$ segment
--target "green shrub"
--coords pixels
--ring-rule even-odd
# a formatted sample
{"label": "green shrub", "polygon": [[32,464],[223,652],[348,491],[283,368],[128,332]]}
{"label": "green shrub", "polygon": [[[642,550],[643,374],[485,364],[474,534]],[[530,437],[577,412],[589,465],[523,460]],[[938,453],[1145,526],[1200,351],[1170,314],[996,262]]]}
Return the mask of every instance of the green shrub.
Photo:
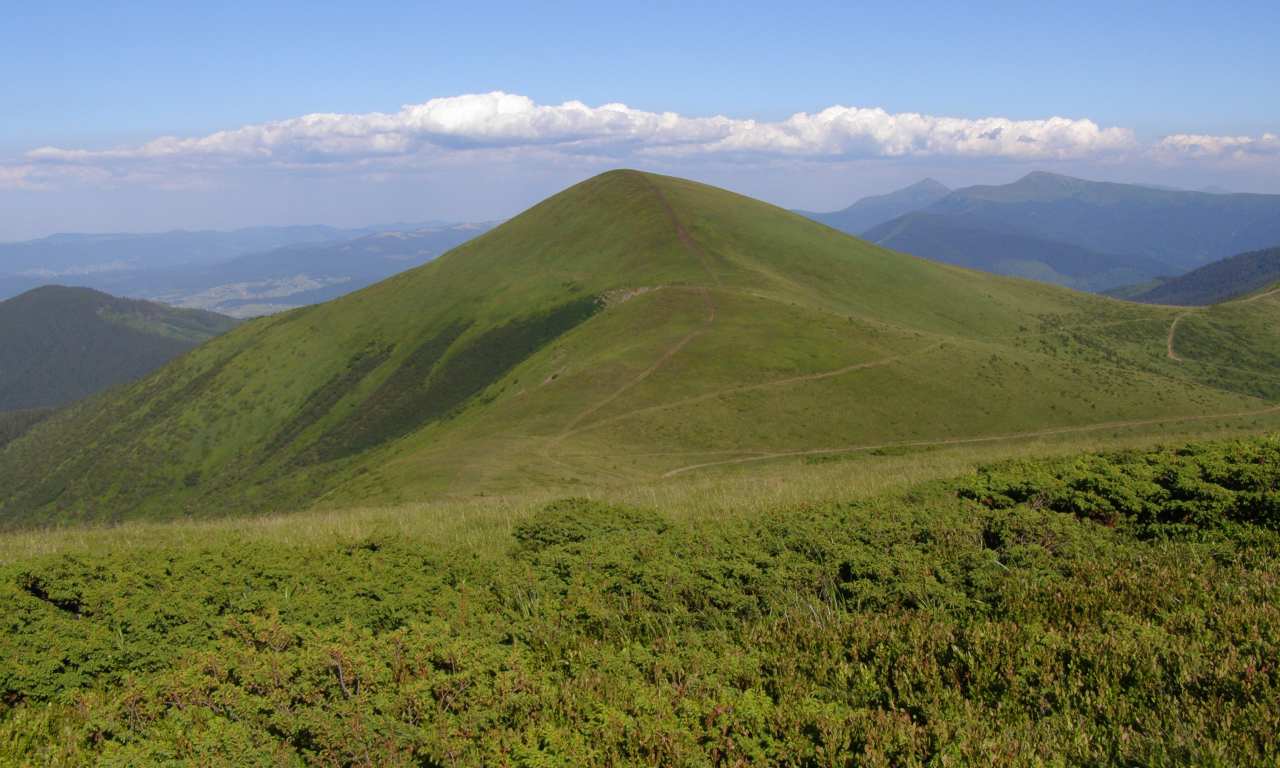
{"label": "green shrub", "polygon": [[57,408],[47,407],[0,412],[0,450],[9,443],[25,435],[32,427],[56,413]]}
{"label": "green shrub", "polygon": [[[867,765],[1277,765],[1280,736],[1280,533],[1240,499],[1269,489],[1272,443],[1253,440],[1000,465],[962,482],[958,494],[937,482],[901,498],[781,508],[761,517],[691,525],[638,506],[568,498],[515,525],[510,552],[494,555],[391,538],[292,548],[253,544],[58,555],[0,567],[0,763],[20,765]],[[1193,529],[1212,536],[1151,536],[1175,523],[1130,524],[1130,508],[1182,521],[1190,503],[1211,507],[1229,523]],[[1074,514],[1108,502],[1120,519]],[[1181,505],[1172,513],[1157,508],[1160,497]]]}
{"label": "green shrub", "polygon": [[526,550],[537,551],[548,547],[565,545],[612,534],[648,534],[661,533],[670,528],[670,521],[651,511],[577,498],[552,503],[538,513],[516,524],[512,531],[513,538]]}
{"label": "green shrub", "polygon": [[1280,524],[1280,444],[1276,439],[1249,439],[1232,442],[1166,446],[1150,451],[1133,450],[1094,454],[1053,461],[1013,461],[981,468],[977,477],[958,483],[958,494],[999,509],[1027,503],[1113,526],[1120,525],[1143,537],[1219,530],[1232,523],[1249,522],[1275,530]]}

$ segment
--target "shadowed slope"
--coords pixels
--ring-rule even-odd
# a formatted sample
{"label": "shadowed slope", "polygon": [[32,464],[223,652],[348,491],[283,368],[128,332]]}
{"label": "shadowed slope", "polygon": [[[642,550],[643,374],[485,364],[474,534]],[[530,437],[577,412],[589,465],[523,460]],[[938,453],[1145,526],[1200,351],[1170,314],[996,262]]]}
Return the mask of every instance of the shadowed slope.
{"label": "shadowed slope", "polygon": [[104,388],[143,375],[199,343],[235,326],[237,320],[201,310],[179,309],[152,302],[118,298],[90,289],[48,285],[0,302],[0,411],[63,405]]}
{"label": "shadowed slope", "polygon": [[617,170],[577,185],[426,265],[330,303],[250,322],[139,382],[50,419],[0,453],[0,516],[12,524],[52,520],[221,514],[579,484],[645,481],[703,464],[902,442],[960,440],[1135,420],[1265,411],[1277,395],[1268,365],[1228,381],[1207,367],[1183,365],[1166,357],[1166,336],[1179,310],[1118,302],[1032,282],[996,276],[894,253],[756,200],[678,179]]}

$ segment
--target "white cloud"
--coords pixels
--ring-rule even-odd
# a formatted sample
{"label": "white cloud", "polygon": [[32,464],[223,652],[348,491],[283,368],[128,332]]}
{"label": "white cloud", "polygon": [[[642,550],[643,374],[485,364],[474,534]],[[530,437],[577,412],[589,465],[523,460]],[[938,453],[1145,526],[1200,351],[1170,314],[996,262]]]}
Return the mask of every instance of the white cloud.
{"label": "white cloud", "polygon": [[1153,146],[1153,152],[1158,156],[1177,159],[1188,158],[1199,160],[1229,160],[1245,162],[1254,162],[1268,158],[1280,158],[1280,136],[1266,132],[1261,138],[1220,136],[1190,135],[1175,135],[1167,137]]}
{"label": "white cloud", "polygon": [[1118,162],[1147,159],[1179,163],[1273,161],[1280,157],[1280,139],[1269,133],[1260,138],[1171,136],[1150,146],[1139,142],[1131,130],[1120,127],[1102,128],[1088,119],[1010,120],[1002,117],[974,120],[836,106],[815,114],[799,113],[780,123],[719,117],[691,118],[668,112],[654,114],[613,103],[594,108],[573,100],[558,106],[537,105],[527,97],[496,92],[431,100],[390,114],[315,114],[187,139],[166,136],[139,146],[100,151],[40,148],[0,165],[0,187],[31,187],[71,180],[106,182],[133,180],[162,185],[184,184],[179,178],[215,168],[277,166],[375,174],[406,167],[427,167],[476,160],[611,161],[767,163],[777,161],[822,163],[880,158],[1005,159],[1026,162],[1085,161]]}

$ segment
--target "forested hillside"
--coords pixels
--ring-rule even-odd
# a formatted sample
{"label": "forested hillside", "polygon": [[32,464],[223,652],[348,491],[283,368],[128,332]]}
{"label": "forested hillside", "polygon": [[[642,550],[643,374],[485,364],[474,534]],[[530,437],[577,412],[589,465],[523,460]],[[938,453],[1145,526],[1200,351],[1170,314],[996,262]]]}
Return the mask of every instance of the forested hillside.
{"label": "forested hillside", "polygon": [[1177,277],[1165,279],[1143,291],[1122,291],[1123,295],[1113,294],[1130,300],[1158,304],[1193,306],[1212,304],[1250,293],[1280,280],[1280,246],[1241,254],[1214,262]]}
{"label": "forested hillside", "polygon": [[234,319],[199,310],[178,309],[157,303],[118,298],[90,289],[49,285],[0,302],[0,411],[64,405],[113,385],[139,377],[202,342],[239,324]]}
{"label": "forested hillside", "polygon": [[1034,172],[1011,184],[995,186],[974,186],[955,191],[924,210],[938,215],[972,217],[1000,225],[1017,227],[1033,237],[1069,242],[1100,253],[1142,255],[1186,270],[1238,253],[1280,244],[1280,195],[1173,191],[1137,185],[1090,181],[1046,172]]}
{"label": "forested hillside", "polygon": [[[1280,195],[1191,192],[1143,185],[1097,182],[1044,172],[1034,172],[1010,184],[973,186],[952,190],[927,181],[888,195],[861,200],[846,210],[825,214],[805,213],[808,217],[895,250],[943,262],[1130,299],[1140,291],[1125,288],[1165,278],[1242,251],[1271,247],[1280,243]],[[1168,304],[1196,303],[1191,301],[1155,301]]]}
{"label": "forested hillside", "polygon": [[921,212],[903,216],[862,233],[862,237],[887,248],[956,265],[1012,276],[1038,280],[1084,291],[1097,292],[1120,285],[1142,282],[1157,276],[1177,272],[1176,268],[1150,257],[1101,253],[1064,240],[1054,240],[1031,236],[1019,227],[995,224],[972,216],[944,216],[933,213]]}

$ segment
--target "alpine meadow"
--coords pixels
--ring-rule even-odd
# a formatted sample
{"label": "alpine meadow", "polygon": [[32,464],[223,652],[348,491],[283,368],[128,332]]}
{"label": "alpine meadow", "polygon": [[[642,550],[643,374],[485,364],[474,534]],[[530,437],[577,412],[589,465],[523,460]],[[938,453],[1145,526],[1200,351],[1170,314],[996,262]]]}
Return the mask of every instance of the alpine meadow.
{"label": "alpine meadow", "polygon": [[1280,765],[1280,282],[1257,286],[1206,307],[1131,302],[897,253],[793,212],[705,184],[636,170],[612,170],[570,187],[430,261],[348,295],[236,324],[150,372],[55,409],[0,415],[0,744],[5,764],[75,766],[613,766]]}

